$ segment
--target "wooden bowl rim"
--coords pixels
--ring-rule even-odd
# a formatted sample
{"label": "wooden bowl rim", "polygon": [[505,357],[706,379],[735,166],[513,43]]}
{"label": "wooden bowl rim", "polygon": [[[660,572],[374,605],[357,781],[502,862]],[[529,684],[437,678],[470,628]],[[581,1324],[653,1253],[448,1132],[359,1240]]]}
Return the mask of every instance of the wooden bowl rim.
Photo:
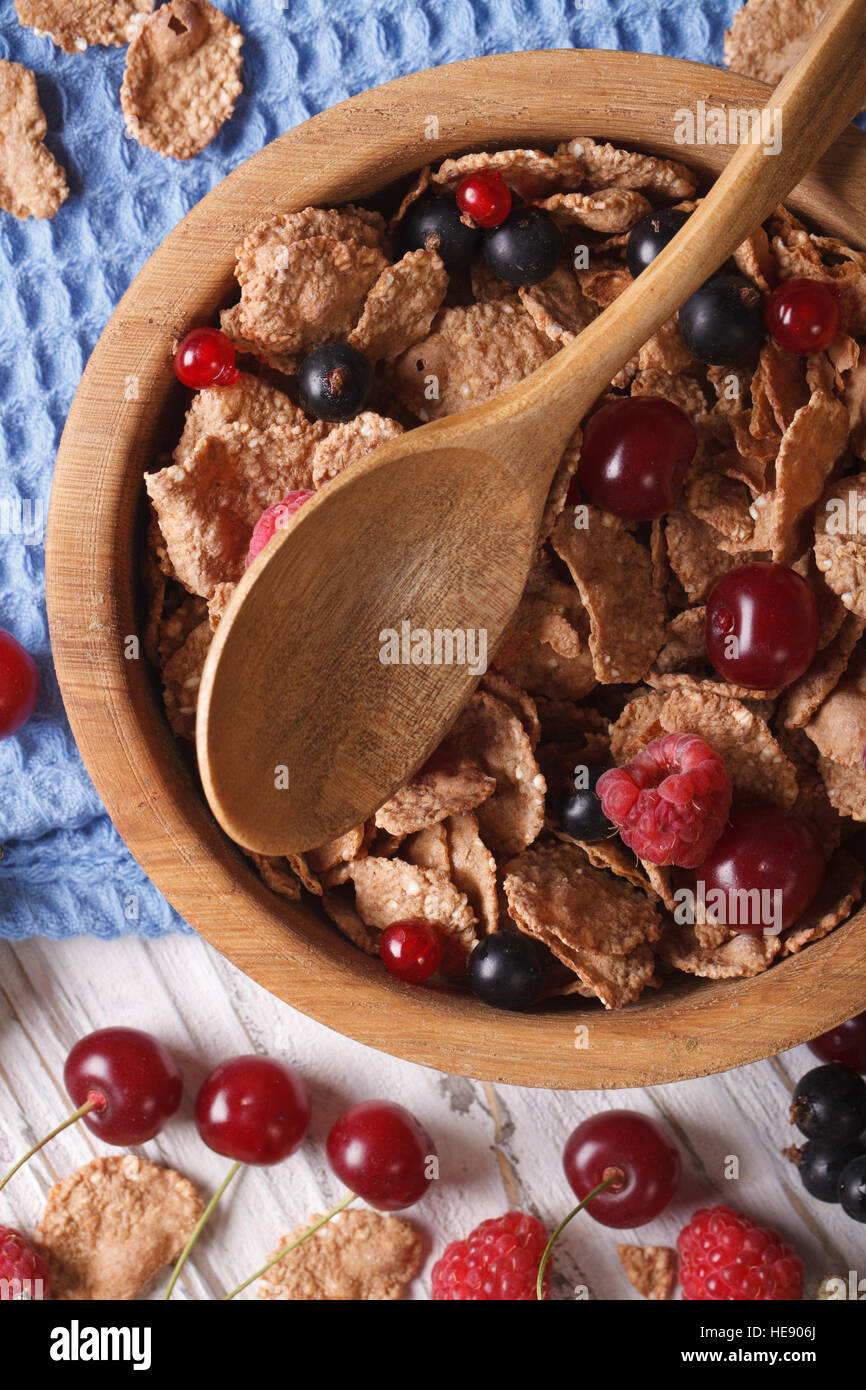
{"label": "wooden bowl rim", "polygon": [[[653,1084],[722,1071],[793,1046],[843,1021],[866,1007],[866,909],[822,940],[753,979],[715,982],[683,978],[615,1013],[599,1009],[513,1014],[489,1010],[463,992],[403,987],[305,906],[276,898],[218,829],[168,727],[146,661],[128,658],[128,638],[137,634],[134,528],[140,512],[142,470],[151,464],[156,432],[173,381],[168,345],[190,323],[209,321],[232,286],[233,249],[247,227],[276,211],[366,198],[381,187],[446,154],[502,143],[545,145],[581,133],[681,158],[707,176],[718,170],[728,156],[717,148],[679,147],[651,130],[652,114],[689,100],[761,106],[767,88],[721,69],[652,55],[586,50],[552,50],[473,59],[405,77],[351,98],[293,129],[242,164],[195,206],[155,251],[123,297],[90,358],[70,412],[58,454],[47,537],[47,584],[50,630],[58,678],[78,748],[114,823],[146,873],[202,936],[269,991],[331,1028],[406,1060],[493,1081],[548,1088],[596,1089]],[[788,201],[794,210],[866,246],[866,135],[850,129]],[[426,124],[435,113],[447,131],[428,139]]]}

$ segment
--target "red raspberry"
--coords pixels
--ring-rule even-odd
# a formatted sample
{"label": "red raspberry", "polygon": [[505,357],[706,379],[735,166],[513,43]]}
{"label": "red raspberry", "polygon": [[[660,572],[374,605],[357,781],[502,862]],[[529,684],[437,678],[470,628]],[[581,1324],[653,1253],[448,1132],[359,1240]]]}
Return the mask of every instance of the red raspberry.
{"label": "red raspberry", "polygon": [[803,1296],[803,1263],[775,1230],[759,1226],[725,1206],[698,1210],[678,1237],[677,1244],[680,1260],[680,1279],[686,1301],[779,1301],[801,1300]]}
{"label": "red raspberry", "polygon": [[[538,1271],[548,1237],[545,1227],[535,1218],[517,1211],[510,1211],[501,1217],[484,1221],[464,1240],[451,1242],[432,1270],[432,1297],[434,1301],[518,1301],[535,1300]],[[548,1276],[545,1272],[544,1295],[548,1295]]]}
{"label": "red raspberry", "polygon": [[40,1256],[18,1231],[0,1225],[0,1301],[10,1301],[18,1299],[46,1299],[50,1297],[52,1286],[52,1278],[48,1267]]}
{"label": "red raspberry", "polygon": [[673,733],[652,742],[630,763],[602,774],[596,788],[605,814],[618,829],[624,842],[642,859],[655,864],[696,868],[704,861],[725,826],[732,797],[731,783],[722,759],[696,734]]}
{"label": "red raspberry", "polygon": [[284,528],[289,520],[314,493],[308,490],[298,490],[289,493],[279,502],[264,511],[253,529],[246,564],[247,568],[277,531]]}

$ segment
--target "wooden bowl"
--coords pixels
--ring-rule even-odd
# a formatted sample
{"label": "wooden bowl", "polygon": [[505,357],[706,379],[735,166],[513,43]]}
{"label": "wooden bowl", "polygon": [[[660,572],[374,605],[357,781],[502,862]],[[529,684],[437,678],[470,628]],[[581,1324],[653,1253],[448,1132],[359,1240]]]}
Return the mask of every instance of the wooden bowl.
{"label": "wooden bowl", "polygon": [[[460,990],[405,987],[343,939],[310,905],[288,903],[270,893],[212,820],[188,757],[167,726],[155,676],[144,659],[129,659],[127,638],[143,629],[138,574],[144,492],[141,475],[178,436],[183,398],[173,376],[168,345],[191,324],[213,321],[216,308],[232,300],[234,247],[251,226],[275,212],[361,200],[434,159],[484,146],[544,146],[581,133],[683,159],[711,179],[729,158],[729,147],[675,144],[675,110],[704,100],[708,105],[762,106],[767,92],[763,85],[711,67],[631,53],[568,51],[519,53],[469,61],[407,77],[348,100],[281,137],[236,170],[194,208],[152,256],[120,303],[90,359],[68,419],[57,460],[48,531],[48,602],[54,656],[69,718],[84,760],[116,826],[141,865],[182,915],[215,947],[272,993],[332,1028],[402,1058],[471,1076],[538,1087],[585,1089],[644,1085],[707,1074],[765,1057],[814,1036],[866,1007],[866,911],[813,946],[753,979],[715,983],[681,976],[619,1012],[557,1006],[524,1015],[491,1010]],[[857,246],[866,245],[866,135],[851,129],[788,200],[794,210]]]}

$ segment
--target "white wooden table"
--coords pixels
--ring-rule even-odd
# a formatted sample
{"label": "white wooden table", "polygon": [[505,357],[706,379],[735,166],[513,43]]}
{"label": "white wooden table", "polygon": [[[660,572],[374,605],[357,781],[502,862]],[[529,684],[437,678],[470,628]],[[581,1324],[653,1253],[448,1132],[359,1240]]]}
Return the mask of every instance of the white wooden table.
{"label": "white wooden table", "polygon": [[[570,1299],[582,1285],[595,1300],[637,1299],[618,1264],[615,1242],[671,1243],[697,1206],[726,1202],[781,1230],[804,1258],[809,1278],[866,1270],[866,1228],[808,1197],[780,1150],[795,1139],[786,1116],[789,1087],[815,1061],[806,1048],[714,1078],[632,1091],[597,1093],[551,1093],[475,1082],[401,1062],[341,1037],[270,996],[198,939],[173,936],[152,943],[139,940],[0,943],[0,1168],[4,1168],[69,1111],[61,1073],[68,1050],[79,1037],[97,1027],[120,1023],[153,1031],[173,1050],[185,1074],[186,1090],[181,1112],[162,1135],[142,1150],[155,1160],[176,1167],[210,1195],[229,1165],[200,1143],[192,1119],[193,1098],[204,1074],[221,1059],[254,1049],[281,1057],[304,1073],[314,1102],[311,1135],[301,1151],[276,1169],[248,1169],[236,1180],[202,1240],[175,1297],[213,1300],[257,1268],[288,1230],[337,1201],[342,1189],[328,1168],[323,1143],[334,1117],[350,1103],[375,1096],[397,1100],[416,1113],[436,1138],[441,1164],[441,1184],[407,1215],[427,1233],[427,1260],[408,1296],[429,1298],[431,1262],[448,1241],[513,1205],[536,1214],[550,1227],[574,1204],[560,1167],[563,1142],[578,1120],[602,1108],[631,1107],[654,1115],[669,1126],[682,1152],[685,1174],[677,1200],[662,1218],[634,1233],[609,1231],[583,1214],[569,1226],[558,1246],[553,1297]],[[38,1222],[51,1183],[98,1153],[112,1153],[79,1124],[64,1133],[12,1180],[0,1198],[0,1222],[28,1229]],[[164,1278],[146,1296],[160,1298]]]}

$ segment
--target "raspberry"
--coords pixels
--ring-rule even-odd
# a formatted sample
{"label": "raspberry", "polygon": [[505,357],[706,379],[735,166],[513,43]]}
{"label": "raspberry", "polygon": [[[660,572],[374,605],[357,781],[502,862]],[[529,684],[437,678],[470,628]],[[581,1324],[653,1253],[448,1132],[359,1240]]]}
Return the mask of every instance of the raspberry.
{"label": "raspberry", "polygon": [[[432,1270],[432,1297],[434,1301],[504,1301],[535,1300],[538,1271],[548,1237],[545,1227],[536,1218],[511,1210],[501,1217],[484,1221],[464,1240],[452,1242]],[[544,1296],[548,1294],[548,1279],[545,1275]]]}
{"label": "raspberry", "polygon": [[277,531],[284,528],[289,520],[314,493],[308,490],[299,490],[288,493],[279,503],[274,504],[263,512],[253,529],[246,564],[247,568]]}
{"label": "raspberry", "polygon": [[41,1257],[18,1231],[0,1225],[0,1301],[46,1299],[50,1297],[52,1286],[52,1279],[49,1269]]}
{"label": "raspberry", "polygon": [[692,734],[672,733],[651,743],[630,763],[602,774],[596,789],[607,817],[619,830],[622,840],[642,859],[655,864],[696,868],[704,861],[725,826],[733,792],[723,760],[700,738]]}
{"label": "raspberry", "polygon": [[677,1244],[680,1260],[680,1279],[686,1301],[777,1301],[800,1300],[803,1295],[803,1263],[776,1231],[759,1226],[725,1206],[698,1210],[678,1237]]}

